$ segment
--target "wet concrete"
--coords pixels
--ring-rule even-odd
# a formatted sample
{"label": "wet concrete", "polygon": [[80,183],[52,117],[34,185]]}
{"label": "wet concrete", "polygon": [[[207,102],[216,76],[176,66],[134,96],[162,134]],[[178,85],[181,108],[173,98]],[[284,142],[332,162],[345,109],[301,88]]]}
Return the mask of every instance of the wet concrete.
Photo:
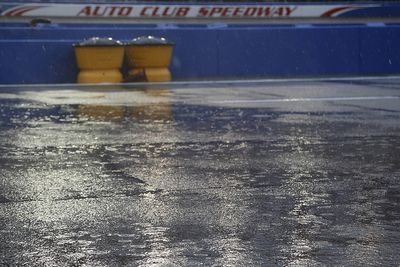
{"label": "wet concrete", "polygon": [[400,259],[400,78],[382,79],[350,80],[251,82],[208,84],[178,84],[160,87],[125,86],[121,87],[50,87],[0,88],[0,265],[43,266],[324,266],[398,266]]}

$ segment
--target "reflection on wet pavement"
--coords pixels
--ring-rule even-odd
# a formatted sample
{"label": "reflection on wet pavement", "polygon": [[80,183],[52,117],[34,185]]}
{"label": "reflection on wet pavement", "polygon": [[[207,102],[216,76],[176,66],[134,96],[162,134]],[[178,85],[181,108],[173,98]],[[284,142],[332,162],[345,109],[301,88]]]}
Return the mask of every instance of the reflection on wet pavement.
{"label": "reflection on wet pavement", "polygon": [[0,265],[47,266],[319,266],[329,265],[350,266],[394,266],[400,262],[400,96],[400,79],[379,79],[366,82],[354,81],[241,84],[215,87],[179,86],[164,88],[112,88],[100,90],[54,88],[42,90],[3,88],[0,94]]}

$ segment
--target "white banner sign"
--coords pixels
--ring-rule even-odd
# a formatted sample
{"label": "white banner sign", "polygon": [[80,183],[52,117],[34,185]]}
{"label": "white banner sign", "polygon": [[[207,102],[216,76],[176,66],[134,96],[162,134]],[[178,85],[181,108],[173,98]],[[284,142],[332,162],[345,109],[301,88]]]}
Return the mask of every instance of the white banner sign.
{"label": "white banner sign", "polygon": [[49,4],[29,4],[10,6],[1,9],[1,16],[20,17],[20,16],[35,17],[86,17],[139,18],[274,18],[335,17],[347,12],[374,6],[377,5],[364,5],[360,6],[352,5],[254,5],[181,5],[165,5],[161,4],[149,5],[121,4]]}

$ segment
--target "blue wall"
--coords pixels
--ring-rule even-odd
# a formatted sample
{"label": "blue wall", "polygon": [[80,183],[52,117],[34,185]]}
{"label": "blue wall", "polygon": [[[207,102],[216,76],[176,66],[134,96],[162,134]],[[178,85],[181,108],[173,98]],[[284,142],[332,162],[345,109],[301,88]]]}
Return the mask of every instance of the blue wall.
{"label": "blue wall", "polygon": [[32,28],[20,23],[0,23],[0,84],[31,83],[75,83],[77,69],[72,44],[92,36],[109,36],[123,41],[142,35],[150,35],[163,36],[176,43],[171,68],[174,79],[222,77],[235,77],[242,78],[282,76],[366,75],[377,74],[400,74],[400,24],[313,25],[162,25],[109,25],[71,24],[43,26]]}

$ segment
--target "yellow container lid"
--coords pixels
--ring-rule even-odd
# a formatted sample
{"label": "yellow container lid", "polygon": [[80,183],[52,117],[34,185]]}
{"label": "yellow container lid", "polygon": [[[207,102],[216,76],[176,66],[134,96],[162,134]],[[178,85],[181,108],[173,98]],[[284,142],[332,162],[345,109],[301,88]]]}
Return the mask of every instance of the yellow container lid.
{"label": "yellow container lid", "polygon": [[110,37],[93,37],[86,39],[79,43],[74,44],[73,46],[78,47],[104,47],[117,46],[121,46],[123,45],[122,42],[121,42]]}
{"label": "yellow container lid", "polygon": [[153,46],[151,45],[160,46],[172,46],[175,44],[171,42],[170,42],[165,38],[164,37],[146,36],[142,36],[135,38],[130,41],[126,42],[125,44],[129,46],[131,45],[134,46]]}

